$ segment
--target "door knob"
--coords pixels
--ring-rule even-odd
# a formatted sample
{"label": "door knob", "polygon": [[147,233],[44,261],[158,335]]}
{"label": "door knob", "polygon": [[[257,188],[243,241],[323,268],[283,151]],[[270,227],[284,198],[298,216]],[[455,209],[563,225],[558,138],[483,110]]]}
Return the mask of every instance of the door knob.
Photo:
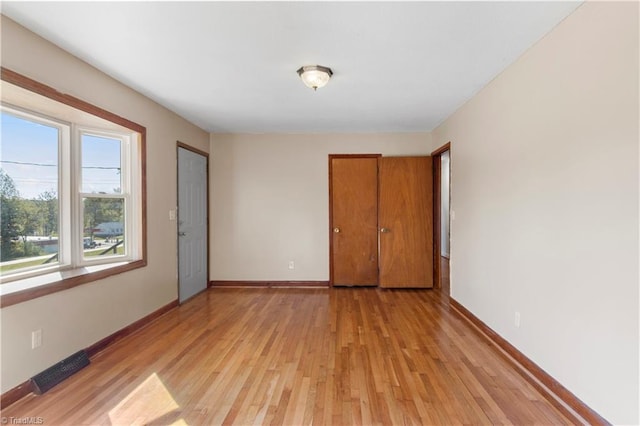
{"label": "door knob", "polygon": [[340,228],[336,227],[333,229],[334,234],[335,233],[340,233]]}
{"label": "door knob", "polygon": [[178,232],[178,236],[186,236],[186,232]]}
{"label": "door knob", "polygon": [[392,231],[388,228],[383,228],[385,227],[381,228],[380,232],[383,233],[389,233]]}

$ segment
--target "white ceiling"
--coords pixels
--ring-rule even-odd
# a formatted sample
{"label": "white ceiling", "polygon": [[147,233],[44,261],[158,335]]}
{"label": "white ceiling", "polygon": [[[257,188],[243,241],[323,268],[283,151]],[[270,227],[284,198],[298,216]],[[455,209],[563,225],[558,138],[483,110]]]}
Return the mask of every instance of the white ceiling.
{"label": "white ceiling", "polygon": [[[579,2],[179,2],[2,2],[2,13],[26,27],[210,132],[415,132],[432,130],[576,8]],[[303,85],[295,72],[300,66],[318,64],[331,67],[335,74],[327,86],[315,92]]]}

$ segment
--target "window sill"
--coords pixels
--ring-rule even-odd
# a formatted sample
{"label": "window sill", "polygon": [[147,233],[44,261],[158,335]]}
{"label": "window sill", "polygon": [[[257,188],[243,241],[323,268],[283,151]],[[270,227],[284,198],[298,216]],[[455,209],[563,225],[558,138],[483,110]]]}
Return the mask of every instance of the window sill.
{"label": "window sill", "polygon": [[114,275],[129,271],[146,266],[146,261],[142,259],[133,261],[119,262],[90,266],[54,272],[14,281],[5,283],[0,285],[0,307],[2,308],[64,290],[105,278]]}

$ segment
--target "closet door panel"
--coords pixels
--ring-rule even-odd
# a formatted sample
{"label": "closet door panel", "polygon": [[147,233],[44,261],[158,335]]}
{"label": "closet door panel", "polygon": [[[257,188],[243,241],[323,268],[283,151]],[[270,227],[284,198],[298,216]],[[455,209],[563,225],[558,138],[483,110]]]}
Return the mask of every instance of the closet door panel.
{"label": "closet door panel", "polygon": [[365,158],[330,158],[330,194],[331,216],[330,221],[331,255],[331,282],[337,286],[378,286],[378,243],[377,239],[378,199],[378,170],[377,155]]}
{"label": "closet door panel", "polygon": [[432,158],[428,156],[422,157],[380,157],[379,162],[379,243],[380,250],[379,267],[379,283],[381,287],[392,288],[433,288],[433,195]]}

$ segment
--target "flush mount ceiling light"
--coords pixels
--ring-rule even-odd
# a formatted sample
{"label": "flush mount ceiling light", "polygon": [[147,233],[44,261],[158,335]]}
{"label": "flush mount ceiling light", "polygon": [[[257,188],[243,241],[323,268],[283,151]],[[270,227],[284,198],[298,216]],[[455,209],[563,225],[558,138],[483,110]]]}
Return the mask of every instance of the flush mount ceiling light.
{"label": "flush mount ceiling light", "polygon": [[301,66],[297,71],[298,74],[306,86],[315,90],[324,86],[325,86],[333,74],[332,70],[330,68],[318,65]]}

